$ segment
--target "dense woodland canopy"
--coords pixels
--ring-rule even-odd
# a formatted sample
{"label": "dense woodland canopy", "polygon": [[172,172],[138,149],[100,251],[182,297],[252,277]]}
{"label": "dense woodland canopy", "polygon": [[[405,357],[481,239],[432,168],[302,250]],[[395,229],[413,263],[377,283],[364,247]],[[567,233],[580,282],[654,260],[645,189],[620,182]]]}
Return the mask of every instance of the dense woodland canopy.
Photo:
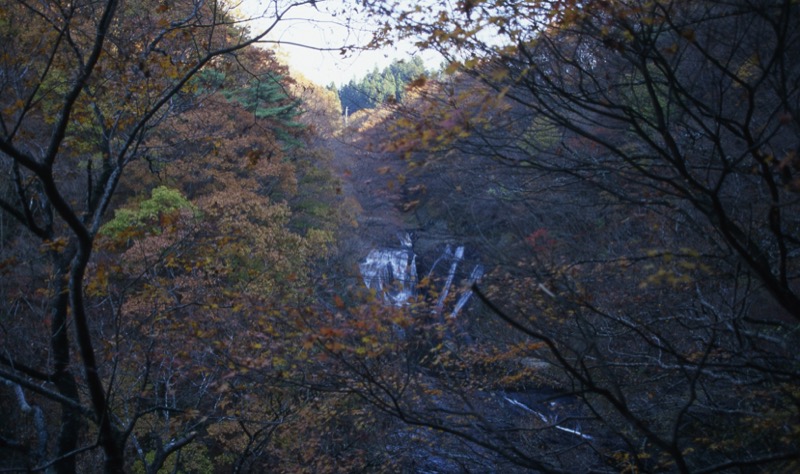
{"label": "dense woodland canopy", "polygon": [[408,84],[427,74],[424,62],[420,57],[416,56],[410,60],[396,60],[381,71],[376,68],[357,81],[353,78],[346,84],[337,89],[342,107],[349,113],[354,113],[363,109],[371,109],[388,102],[399,102],[403,100],[406,94],[406,88]]}
{"label": "dense woodland canopy", "polygon": [[[246,29],[233,5],[222,2],[119,0],[84,2],[4,0],[0,4],[0,382],[0,472],[793,472],[800,469],[800,281],[800,4],[794,1],[541,1],[537,0],[268,2],[263,31]],[[428,77],[418,60],[398,62],[336,92],[292,75],[261,42],[269,28],[303,4],[369,13],[378,25],[371,47],[407,39],[443,54],[449,65],[443,75]],[[375,246],[391,246],[405,232],[412,233],[421,278],[415,295],[404,305],[390,305],[361,282],[358,265]],[[470,304],[458,314],[449,310],[471,281],[464,275],[451,292],[435,264],[446,245],[465,245],[464,262],[483,264]],[[371,97],[344,128],[341,115],[349,86]]]}

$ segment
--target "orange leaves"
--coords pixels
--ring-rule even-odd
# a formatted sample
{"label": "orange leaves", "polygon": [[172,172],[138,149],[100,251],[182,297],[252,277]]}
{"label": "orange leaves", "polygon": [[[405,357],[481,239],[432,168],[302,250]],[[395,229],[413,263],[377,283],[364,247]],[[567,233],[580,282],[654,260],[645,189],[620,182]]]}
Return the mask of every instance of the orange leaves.
{"label": "orange leaves", "polygon": [[336,308],[341,310],[345,309],[346,305],[342,298],[338,295],[334,295],[334,304]]}
{"label": "orange leaves", "polygon": [[[456,144],[491,126],[492,122],[491,118],[508,106],[501,101],[502,93],[482,86],[479,82],[470,80],[465,76],[456,76],[452,82],[428,82],[404,103],[396,107],[393,119],[388,126],[392,140],[384,145],[385,151],[401,152],[409,159],[413,153],[431,154],[450,150]],[[501,68],[495,68],[479,72],[502,79],[508,76],[508,71]],[[458,64],[454,63],[450,66],[456,68]]]}
{"label": "orange leaves", "polygon": [[[100,368],[86,366],[91,377],[100,377],[100,391],[121,395],[95,408],[118,414],[149,411],[153,406],[171,411],[142,417],[142,444],[163,435],[164,444],[179,437],[186,425],[206,423],[201,414],[212,413],[214,417],[244,413],[257,420],[269,407],[270,383],[296,370],[299,361],[311,351],[302,342],[310,323],[317,324],[308,274],[319,247],[330,243],[333,233],[290,227],[290,201],[297,188],[296,167],[275,131],[283,122],[255,117],[242,106],[194,84],[173,95],[175,88],[197,58],[206,58],[205,47],[219,51],[224,43],[244,36],[229,17],[210,10],[207,2],[123,2],[108,34],[96,34],[96,10],[77,7],[70,17],[46,18],[54,9],[45,8],[33,15],[27,31],[7,39],[6,18],[0,19],[1,69],[7,77],[0,99],[4,122],[24,150],[48,149],[49,123],[65,105],[63,100],[83,66],[77,55],[90,51],[95,37],[107,38],[100,59],[71,111],[64,143],[50,143],[57,166],[41,172],[50,176],[47,190],[64,197],[70,215],[90,227],[107,207],[124,206],[99,237],[84,281],[69,284],[85,285],[89,326]],[[46,270],[47,256],[37,255],[37,241],[25,242],[28,259],[8,258],[6,251],[24,240],[21,228],[4,222],[3,289],[9,302],[38,317],[26,320],[63,325],[69,310],[39,300],[60,298],[67,285],[60,278],[70,270],[69,258]],[[39,235],[67,235],[63,221],[52,218],[38,183],[25,181],[40,170],[38,161],[34,173],[18,172],[19,200]],[[52,237],[39,248],[47,254],[68,252],[72,241],[67,237]],[[49,331],[24,332],[24,347],[47,346]],[[252,67],[240,79],[259,68],[268,70],[270,53],[252,53]],[[71,31],[70,45],[63,45],[40,33],[47,30]],[[17,261],[24,261],[26,281],[6,282]],[[339,333],[321,331],[331,349],[338,350]],[[44,357],[29,362],[46,373],[52,369],[52,361]],[[294,408],[295,394],[290,394],[273,405]],[[256,397],[261,411],[245,412],[242,406]],[[25,10],[18,1],[0,5],[4,18],[8,9]],[[26,103],[33,104],[18,129],[19,113]],[[61,331],[69,355],[74,334]],[[4,329],[18,331],[16,323],[4,319]],[[193,469],[184,463],[181,470],[211,472],[213,468]],[[113,418],[124,431],[129,419]],[[236,60],[244,60],[248,52],[237,51]],[[109,198],[119,184],[120,195]],[[244,378],[258,370],[261,377]],[[302,139],[300,131],[286,133]],[[73,432],[75,439],[87,433]]]}
{"label": "orange leaves", "polygon": [[410,89],[418,88],[422,88],[426,86],[428,79],[426,76],[422,75],[412,81],[406,86]]}
{"label": "orange leaves", "polygon": [[321,338],[328,339],[334,338],[340,339],[346,334],[342,329],[329,327],[321,327],[318,332]]}
{"label": "orange leaves", "polygon": [[402,208],[404,212],[409,212],[413,210],[420,205],[420,200],[413,200],[402,204],[404,205],[402,207]]}

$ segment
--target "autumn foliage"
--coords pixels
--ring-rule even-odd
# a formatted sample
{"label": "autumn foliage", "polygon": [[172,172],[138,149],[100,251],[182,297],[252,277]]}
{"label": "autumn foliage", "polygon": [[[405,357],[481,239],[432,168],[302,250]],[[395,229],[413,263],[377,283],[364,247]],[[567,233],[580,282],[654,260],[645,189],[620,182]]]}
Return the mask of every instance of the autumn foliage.
{"label": "autumn foliage", "polygon": [[[246,24],[232,3],[181,1],[27,2],[12,0],[0,4],[0,409],[0,471],[117,472],[794,472],[800,459],[800,423],[797,345],[800,237],[798,217],[798,2],[606,1],[357,1],[377,24],[372,47],[407,40],[438,51],[448,61],[441,75],[381,89],[397,98],[360,111],[346,125],[336,93],[291,76],[272,51],[259,46],[270,29],[307,2],[270,1],[261,29]],[[408,231],[420,277],[406,300],[387,305],[379,290],[364,288],[358,265],[372,246],[392,246]],[[465,307],[453,310],[460,296],[472,294]],[[464,275],[468,263],[486,271]],[[456,258],[446,245],[467,248]]]}

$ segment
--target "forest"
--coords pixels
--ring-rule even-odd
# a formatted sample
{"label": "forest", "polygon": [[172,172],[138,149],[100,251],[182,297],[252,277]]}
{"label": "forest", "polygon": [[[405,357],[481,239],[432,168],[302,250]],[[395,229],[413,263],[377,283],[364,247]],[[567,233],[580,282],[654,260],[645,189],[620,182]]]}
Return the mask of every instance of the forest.
{"label": "forest", "polygon": [[[787,473],[800,471],[800,250],[800,4],[795,0],[426,0],[263,0],[257,24],[229,0],[0,0],[0,473],[582,473]],[[339,87],[314,84],[282,64],[269,32],[296,18],[302,7],[325,8],[346,25],[357,12],[375,25],[368,45],[308,44],[319,50],[380,49],[403,41],[446,58],[441,71],[430,71],[414,56]]]}
{"label": "forest", "polygon": [[408,60],[396,60],[379,72],[377,66],[370,72],[358,81],[352,79],[346,84],[338,88],[334,85],[327,88],[336,91],[346,115],[364,109],[372,109],[387,102],[401,102],[405,97],[407,85],[422,76],[428,76],[424,62],[418,55]]}

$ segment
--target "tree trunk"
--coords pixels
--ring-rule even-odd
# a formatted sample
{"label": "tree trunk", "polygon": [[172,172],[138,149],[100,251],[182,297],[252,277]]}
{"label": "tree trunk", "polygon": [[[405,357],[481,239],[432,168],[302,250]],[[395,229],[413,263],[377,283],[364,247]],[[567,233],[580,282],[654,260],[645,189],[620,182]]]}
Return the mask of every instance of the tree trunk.
{"label": "tree trunk", "polygon": [[[69,303],[69,296],[67,276],[69,272],[69,263],[74,252],[69,252],[55,257],[55,293],[51,315],[51,345],[54,368],[53,381],[59,393],[67,399],[74,401],[76,405],[80,403],[79,393],[74,375],[69,371],[70,357],[70,351],[67,319]],[[54,464],[55,472],[59,474],[76,473],[76,461],[74,453],[78,445],[79,435],[83,430],[84,426],[82,416],[75,407],[67,404],[61,404],[61,424],[57,442],[57,451],[56,456],[59,460]]]}

